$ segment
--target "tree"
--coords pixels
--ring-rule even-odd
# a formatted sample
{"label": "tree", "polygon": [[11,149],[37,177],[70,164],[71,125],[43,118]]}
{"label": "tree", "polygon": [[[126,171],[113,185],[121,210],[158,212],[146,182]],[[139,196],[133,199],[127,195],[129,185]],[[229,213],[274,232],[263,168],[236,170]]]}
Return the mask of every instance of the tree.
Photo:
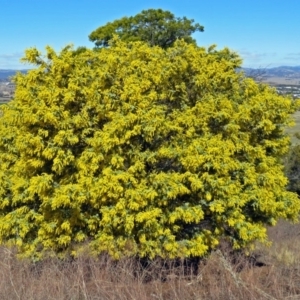
{"label": "tree", "polygon": [[297,195],[286,190],[287,179],[284,175],[281,157],[288,151],[289,139],[284,130],[297,106],[291,100],[279,95],[271,88],[254,82],[236,71],[237,56],[226,49],[216,52],[213,48],[205,49],[178,40],[172,48],[151,47],[143,42],[127,43],[115,39],[109,47],[97,52],[88,49],[75,55],[73,50],[67,47],[58,54],[48,46],[46,59],[34,48],[26,51],[25,61],[36,65],[36,69],[15,76],[16,90],[14,99],[3,108],[3,116],[0,120],[0,240],[2,244],[17,246],[23,256],[43,257],[52,251],[58,255],[75,254],[86,244],[94,254],[106,251],[116,259],[127,254],[143,257],[176,257],[203,256],[216,247],[222,238],[227,238],[235,249],[247,247],[257,240],[267,240],[265,225],[274,225],[279,218],[297,221],[300,205]]}
{"label": "tree", "polygon": [[300,195],[300,145],[292,146],[288,154],[285,158],[285,171],[286,175],[289,180],[288,189],[294,192],[297,192],[298,195]]}
{"label": "tree", "polygon": [[147,42],[152,46],[156,45],[165,48],[172,46],[177,39],[182,39],[189,43],[195,43],[195,40],[191,36],[191,34],[197,31],[203,31],[204,27],[197,23],[195,25],[193,19],[187,19],[186,17],[180,18],[176,18],[171,12],[160,9],[148,9],[150,10],[145,10],[133,17],[124,17],[118,20],[116,20],[98,28],[89,35],[89,39],[95,43],[97,47],[107,47],[114,34],[116,34],[124,41],[142,41]]}

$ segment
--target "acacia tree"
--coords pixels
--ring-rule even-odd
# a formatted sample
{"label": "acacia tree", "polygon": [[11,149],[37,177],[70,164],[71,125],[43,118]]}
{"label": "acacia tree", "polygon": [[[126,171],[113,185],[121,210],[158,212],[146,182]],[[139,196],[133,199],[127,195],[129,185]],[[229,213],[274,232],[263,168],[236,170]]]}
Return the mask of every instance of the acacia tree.
{"label": "acacia tree", "polygon": [[143,41],[148,43],[152,46],[156,45],[165,48],[172,46],[177,39],[182,39],[189,43],[195,43],[195,40],[191,36],[191,34],[197,31],[204,31],[204,27],[197,23],[195,25],[193,19],[187,19],[186,17],[180,18],[176,18],[171,12],[160,9],[149,9],[143,11],[135,16],[131,17],[124,17],[118,20],[116,20],[98,28],[89,35],[89,39],[95,43],[97,47],[107,47],[114,34],[118,35],[122,41]]}
{"label": "acacia tree", "polygon": [[273,89],[257,83],[234,70],[241,61],[227,49],[216,52],[212,47],[208,50],[178,40],[172,48],[151,47],[143,42],[129,43],[114,39],[112,46],[97,52],[89,50],[73,55],[73,50],[65,48],[60,54],[48,47],[45,59],[35,48],[27,50],[24,60],[37,66],[26,74],[18,74],[15,79],[17,86],[14,99],[3,108],[3,116],[0,121],[0,240],[2,244],[17,245],[20,253],[27,256],[42,256],[51,251],[59,255],[74,254],[85,244],[95,253],[106,251],[115,258],[125,255],[173,257],[203,256],[218,245],[221,238],[228,238],[235,249],[246,247],[256,240],[267,240],[265,225],[274,225],[279,218],[297,220],[300,207],[297,195],[286,190],[287,179],[284,175],[280,157],[288,151],[289,139],[284,130],[296,105],[291,100],[278,95]]}

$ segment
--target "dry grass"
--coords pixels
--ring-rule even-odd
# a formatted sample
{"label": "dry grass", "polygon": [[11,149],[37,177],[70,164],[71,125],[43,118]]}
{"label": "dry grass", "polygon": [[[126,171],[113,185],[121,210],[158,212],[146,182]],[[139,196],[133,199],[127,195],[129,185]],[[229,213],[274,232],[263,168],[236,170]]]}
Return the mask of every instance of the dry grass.
{"label": "dry grass", "polygon": [[277,227],[270,229],[269,234],[273,244],[270,248],[263,247],[259,245],[249,258],[241,254],[233,254],[226,248],[214,252],[207,260],[185,262],[181,261],[169,261],[157,260],[150,262],[134,259],[126,259],[116,262],[105,255],[100,256],[97,260],[84,255],[75,260],[62,260],[50,259],[39,263],[17,260],[13,252],[5,248],[0,249],[1,260],[0,267],[0,299],[6,300],[23,299],[56,299],[115,299],[136,299],[140,300],[153,299],[220,299],[224,300],[229,299],[300,299],[300,242],[299,238],[300,226],[281,222]]}

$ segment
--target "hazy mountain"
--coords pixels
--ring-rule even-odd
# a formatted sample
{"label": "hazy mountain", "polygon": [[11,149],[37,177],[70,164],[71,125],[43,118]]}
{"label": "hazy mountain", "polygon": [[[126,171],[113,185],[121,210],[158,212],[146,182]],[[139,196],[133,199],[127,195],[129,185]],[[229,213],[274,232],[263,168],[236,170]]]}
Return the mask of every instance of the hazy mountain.
{"label": "hazy mountain", "polygon": [[264,77],[283,77],[300,78],[300,66],[279,66],[281,67],[267,68],[261,68],[257,69],[253,68],[242,68],[242,69],[246,74],[247,76],[251,76],[255,75],[260,74]]}
{"label": "hazy mountain", "polygon": [[[300,78],[300,66],[279,66],[281,67],[267,68],[241,68],[242,72],[243,70],[247,76],[254,77],[273,77],[294,78]],[[25,73],[29,70],[22,70],[4,69],[0,69],[0,81],[7,80],[12,76],[18,71],[23,72],[21,73]]]}
{"label": "hazy mountain", "polygon": [[20,70],[4,69],[0,69],[0,80],[8,80],[9,78],[10,77],[16,74],[16,72],[20,71],[21,73],[25,73],[29,70]]}

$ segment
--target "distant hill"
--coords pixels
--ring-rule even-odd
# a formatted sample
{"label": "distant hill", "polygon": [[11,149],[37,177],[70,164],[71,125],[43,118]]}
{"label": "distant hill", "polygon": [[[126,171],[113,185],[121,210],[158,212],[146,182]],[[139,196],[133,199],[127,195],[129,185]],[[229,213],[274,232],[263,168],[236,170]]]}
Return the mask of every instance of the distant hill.
{"label": "distant hill", "polygon": [[[279,66],[281,67],[267,68],[241,68],[241,71],[244,71],[247,76],[252,77],[269,78],[274,77],[281,78],[296,79],[300,79],[300,66]],[[18,71],[23,72],[21,73],[25,73],[29,70],[22,70],[4,69],[0,69],[0,81],[7,80],[12,76]]]}
{"label": "distant hill", "polygon": [[242,68],[243,72],[244,70],[247,76],[252,76],[256,74],[260,74],[264,76],[265,77],[271,77],[300,78],[300,66],[279,66],[281,67],[267,68],[257,68],[259,69],[251,68]]}
{"label": "distant hill", "polygon": [[10,79],[8,78],[15,75],[16,73],[16,72],[20,71],[20,72],[25,74],[28,70],[20,70],[4,69],[0,69],[0,79],[1,81],[6,80]]}

